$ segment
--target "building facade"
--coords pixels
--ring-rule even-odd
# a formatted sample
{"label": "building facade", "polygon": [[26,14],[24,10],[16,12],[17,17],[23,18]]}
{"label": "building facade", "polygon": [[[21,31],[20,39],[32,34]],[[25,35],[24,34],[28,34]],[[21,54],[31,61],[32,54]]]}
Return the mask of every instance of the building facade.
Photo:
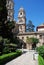
{"label": "building facade", "polygon": [[21,41],[22,44],[26,46],[23,46],[28,49],[33,49],[33,45],[30,43],[29,45],[26,41],[27,37],[31,38],[32,37],[39,39],[39,42],[36,46],[38,47],[44,45],[44,32],[26,32],[24,33],[20,33],[16,36],[19,38],[25,42],[23,42]]}
{"label": "building facade", "polygon": [[[38,25],[37,30],[36,32],[26,32],[26,18],[25,11],[22,7],[19,9],[18,16],[18,22],[17,23],[19,27],[19,32],[17,36],[18,38],[22,40],[22,41],[19,42],[22,43],[23,47],[29,49],[33,49],[33,44],[30,43],[29,45],[26,41],[27,36],[28,37],[30,38],[33,37],[39,39],[39,43],[35,46],[39,46],[38,47],[42,45],[44,45],[44,31],[41,30],[44,30],[44,25],[43,25],[39,27]],[[41,27],[42,27],[42,28],[41,29]]]}
{"label": "building facade", "polygon": [[7,20],[11,20],[10,21],[14,20],[14,4],[13,0],[6,0],[7,5],[6,3],[6,5],[8,13],[7,12],[8,16],[7,14]]}

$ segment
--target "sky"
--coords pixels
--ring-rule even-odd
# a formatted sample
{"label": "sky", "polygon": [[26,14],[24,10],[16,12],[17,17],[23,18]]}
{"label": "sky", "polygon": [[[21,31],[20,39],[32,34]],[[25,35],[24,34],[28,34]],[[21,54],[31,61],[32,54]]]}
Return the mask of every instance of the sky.
{"label": "sky", "polygon": [[26,21],[27,23],[30,19],[35,26],[35,28],[43,23],[44,23],[44,0],[14,0],[14,20],[15,18],[17,22],[18,17],[17,19],[18,15],[18,12],[21,6],[22,7],[23,7],[26,13]]}

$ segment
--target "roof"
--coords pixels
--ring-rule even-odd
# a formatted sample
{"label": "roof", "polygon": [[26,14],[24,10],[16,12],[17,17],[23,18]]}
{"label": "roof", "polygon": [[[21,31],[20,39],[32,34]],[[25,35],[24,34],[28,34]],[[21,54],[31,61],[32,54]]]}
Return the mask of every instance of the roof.
{"label": "roof", "polygon": [[22,7],[21,6],[19,10],[23,10],[24,12],[24,8]]}
{"label": "roof", "polygon": [[24,8],[22,7],[20,7],[19,12],[21,11],[25,12]]}
{"label": "roof", "polygon": [[23,35],[33,35],[36,34],[34,35],[40,34],[44,34],[44,32],[27,32],[23,33],[18,33],[18,36]]}
{"label": "roof", "polygon": [[38,30],[38,28],[41,29],[39,28],[44,28],[44,23],[42,24],[38,26],[37,26],[36,30]]}
{"label": "roof", "polygon": [[40,26],[44,26],[44,22],[43,24],[39,25]]}

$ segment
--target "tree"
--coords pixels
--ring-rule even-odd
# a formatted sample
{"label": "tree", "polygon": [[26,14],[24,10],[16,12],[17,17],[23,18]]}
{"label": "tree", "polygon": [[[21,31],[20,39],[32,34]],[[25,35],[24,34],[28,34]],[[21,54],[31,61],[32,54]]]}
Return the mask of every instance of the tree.
{"label": "tree", "polygon": [[5,22],[7,19],[7,13],[6,4],[6,0],[0,0],[0,40],[1,38],[0,43],[0,51],[2,54],[4,46],[3,44],[3,40],[2,33],[3,35],[3,30],[5,27]]}
{"label": "tree", "polygon": [[33,37],[31,38],[32,40],[32,48],[35,49],[36,47],[36,45],[39,41],[39,39]]}
{"label": "tree", "polygon": [[36,49],[40,56],[42,56],[44,60],[44,45],[42,46],[36,48]]}
{"label": "tree", "polygon": [[0,22],[4,23],[3,22],[7,19],[7,11],[6,4],[6,0],[0,0]]}
{"label": "tree", "polygon": [[6,0],[0,0],[0,35],[2,35],[2,31],[4,27],[5,29],[5,24],[4,24],[7,19],[7,11],[6,4]]}
{"label": "tree", "polygon": [[[7,21],[7,11],[6,4],[6,0],[0,0],[0,35],[3,39],[6,38],[10,40],[12,40],[13,36],[13,34],[12,29],[13,29],[15,25],[14,21]],[[4,40],[3,43],[0,41],[0,49],[1,47],[0,51],[2,51],[3,49],[2,46],[3,48]],[[11,41],[10,43],[12,43]],[[5,21],[6,21],[6,22],[5,23]],[[7,42],[6,41],[6,43],[7,43]],[[1,49],[2,49],[2,50],[1,50]]]}
{"label": "tree", "polygon": [[28,37],[27,36],[26,40],[28,48],[28,49],[32,49],[32,39]]}
{"label": "tree", "polygon": [[39,41],[39,39],[32,37],[31,38],[27,37],[26,41],[28,44],[32,44],[32,49],[35,49],[36,47],[36,45]]}
{"label": "tree", "polygon": [[[7,11],[6,4],[6,0],[0,0],[0,35],[3,37],[8,38],[12,38],[13,36],[12,29],[13,29],[15,25],[14,21],[7,21]],[[6,21],[6,22],[5,23],[5,21]]]}
{"label": "tree", "polygon": [[4,40],[4,46],[3,53],[7,53],[15,51],[17,46],[15,43],[10,42],[10,40],[6,38]]}
{"label": "tree", "polygon": [[26,27],[26,31],[30,32],[34,32],[34,27],[35,27],[32,22],[33,21],[29,20],[27,26]]}
{"label": "tree", "polygon": [[[14,21],[11,21],[9,20],[7,21],[7,8],[6,8],[6,0],[0,0],[0,36],[2,36],[3,39],[5,39],[5,45],[4,46],[5,46],[4,50],[6,52],[7,49],[7,52],[9,52],[9,48],[8,47],[10,46],[10,49],[12,47],[12,50],[15,49],[15,47],[16,45],[15,45],[15,41],[17,42],[19,42],[19,40],[16,40],[14,39],[14,35],[12,31],[14,29],[15,26],[15,22]],[[0,46],[0,48],[2,48],[3,51],[3,48],[1,46],[3,46],[3,44]],[[10,40],[10,42],[7,41]],[[4,44],[4,41],[3,41]],[[0,44],[1,44],[1,41]],[[15,31],[16,32],[16,30]],[[7,43],[9,43],[7,44]],[[17,27],[17,26],[16,26]],[[15,40],[15,41],[14,40]],[[6,45],[7,45],[7,46]]]}
{"label": "tree", "polygon": [[32,37],[31,40],[32,38],[32,43],[35,44],[37,44],[39,41],[39,39]]}
{"label": "tree", "polygon": [[3,43],[3,39],[1,35],[0,38],[0,56],[2,54],[4,47]]}
{"label": "tree", "polygon": [[32,39],[28,37],[27,36],[26,41],[28,44],[32,44]]}
{"label": "tree", "polygon": [[2,34],[4,38],[9,38],[9,39],[13,38],[13,34],[12,30],[15,26],[15,22],[13,21],[7,21],[5,25],[5,29],[4,27],[2,31],[3,31],[3,34]]}

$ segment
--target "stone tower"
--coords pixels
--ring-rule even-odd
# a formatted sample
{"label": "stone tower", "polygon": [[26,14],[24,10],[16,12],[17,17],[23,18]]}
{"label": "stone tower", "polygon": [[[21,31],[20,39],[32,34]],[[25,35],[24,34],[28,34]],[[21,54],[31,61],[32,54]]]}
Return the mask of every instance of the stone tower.
{"label": "stone tower", "polygon": [[19,29],[19,33],[24,33],[26,30],[26,18],[25,11],[22,7],[19,9],[18,16],[18,21]]}
{"label": "stone tower", "polygon": [[14,4],[13,0],[6,0],[7,4],[6,2],[7,12],[8,10],[7,20],[8,20],[12,21],[14,18]]}

